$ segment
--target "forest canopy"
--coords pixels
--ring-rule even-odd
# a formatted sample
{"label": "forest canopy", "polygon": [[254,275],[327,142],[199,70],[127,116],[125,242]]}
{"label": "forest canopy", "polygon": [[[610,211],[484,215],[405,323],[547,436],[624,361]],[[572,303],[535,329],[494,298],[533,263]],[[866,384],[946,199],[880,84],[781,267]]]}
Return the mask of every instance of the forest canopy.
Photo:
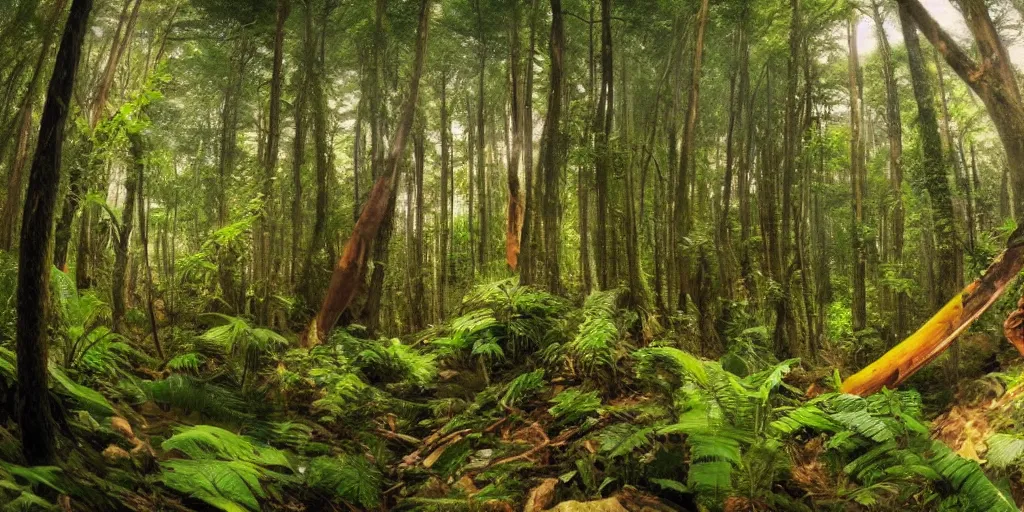
{"label": "forest canopy", "polygon": [[0,10],[0,251],[0,511],[277,511],[354,510],[476,511],[1017,511],[1024,502],[1024,262],[1024,0],[5,0]]}

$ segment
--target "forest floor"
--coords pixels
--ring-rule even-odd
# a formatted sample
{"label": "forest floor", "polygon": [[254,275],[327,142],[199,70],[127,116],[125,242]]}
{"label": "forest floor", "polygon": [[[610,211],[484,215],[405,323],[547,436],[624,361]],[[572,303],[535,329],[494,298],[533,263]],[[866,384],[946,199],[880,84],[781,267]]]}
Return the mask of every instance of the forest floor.
{"label": "forest floor", "polygon": [[[1024,409],[1024,383],[1018,366],[964,381],[951,405],[937,410],[915,390],[885,391],[866,398],[827,392],[809,398],[807,388],[835,389],[837,382],[829,369],[808,369],[795,360],[775,362],[749,329],[719,361],[703,359],[686,350],[692,340],[658,326],[651,317],[622,308],[616,292],[595,292],[582,306],[507,281],[481,286],[463,300],[458,317],[406,339],[367,339],[359,326],[337,330],[330,340],[311,349],[291,348],[295,341],[236,317],[202,314],[191,328],[164,327],[166,361],[154,359],[146,348],[114,335],[94,339],[65,366],[50,368],[62,435],[61,460],[56,467],[24,467],[20,461],[17,427],[9,415],[0,434],[0,499],[6,510],[374,510],[615,511],[728,510],[1014,510],[1023,498],[1018,460],[1024,455],[1024,440],[1010,433]],[[15,384],[13,353],[0,349],[0,384],[10,405]],[[75,296],[65,306],[64,339],[88,298]]]}

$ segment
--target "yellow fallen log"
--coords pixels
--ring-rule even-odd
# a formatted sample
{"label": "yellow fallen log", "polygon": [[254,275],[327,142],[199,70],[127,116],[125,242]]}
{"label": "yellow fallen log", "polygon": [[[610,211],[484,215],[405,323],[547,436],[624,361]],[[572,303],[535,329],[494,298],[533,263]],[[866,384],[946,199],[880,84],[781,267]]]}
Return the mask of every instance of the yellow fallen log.
{"label": "yellow fallen log", "polygon": [[914,333],[874,362],[844,381],[841,386],[841,392],[864,396],[872,394],[885,387],[894,388],[946,350],[955,340],[964,331],[1002,295],[1008,285],[1018,274],[1024,266],[1024,240],[1015,232],[1008,247],[999,255],[982,276],[966,287]]}

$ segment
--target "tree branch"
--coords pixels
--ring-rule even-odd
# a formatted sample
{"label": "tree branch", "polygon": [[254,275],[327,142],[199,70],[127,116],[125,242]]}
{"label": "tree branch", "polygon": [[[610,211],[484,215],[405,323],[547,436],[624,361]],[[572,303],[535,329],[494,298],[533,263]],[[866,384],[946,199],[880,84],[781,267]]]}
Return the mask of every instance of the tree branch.
{"label": "tree branch", "polygon": [[952,38],[948,33],[944,31],[918,0],[896,0],[900,5],[907,10],[929,42],[938,50],[948,64],[976,93],[983,94],[979,89],[979,78],[985,73]]}

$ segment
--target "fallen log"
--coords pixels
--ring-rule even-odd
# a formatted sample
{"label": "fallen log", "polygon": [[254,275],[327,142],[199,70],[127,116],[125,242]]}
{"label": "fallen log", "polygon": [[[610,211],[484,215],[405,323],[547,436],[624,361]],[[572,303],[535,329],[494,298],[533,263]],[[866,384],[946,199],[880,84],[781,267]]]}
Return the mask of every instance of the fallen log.
{"label": "fallen log", "polygon": [[984,274],[966,287],[914,333],[881,357],[843,382],[840,389],[845,393],[865,396],[875,393],[884,387],[894,388],[941,354],[983,313],[1002,295],[1008,285],[1020,272],[1024,264],[1024,230],[1018,228],[1011,237],[1007,247],[988,268]]}

